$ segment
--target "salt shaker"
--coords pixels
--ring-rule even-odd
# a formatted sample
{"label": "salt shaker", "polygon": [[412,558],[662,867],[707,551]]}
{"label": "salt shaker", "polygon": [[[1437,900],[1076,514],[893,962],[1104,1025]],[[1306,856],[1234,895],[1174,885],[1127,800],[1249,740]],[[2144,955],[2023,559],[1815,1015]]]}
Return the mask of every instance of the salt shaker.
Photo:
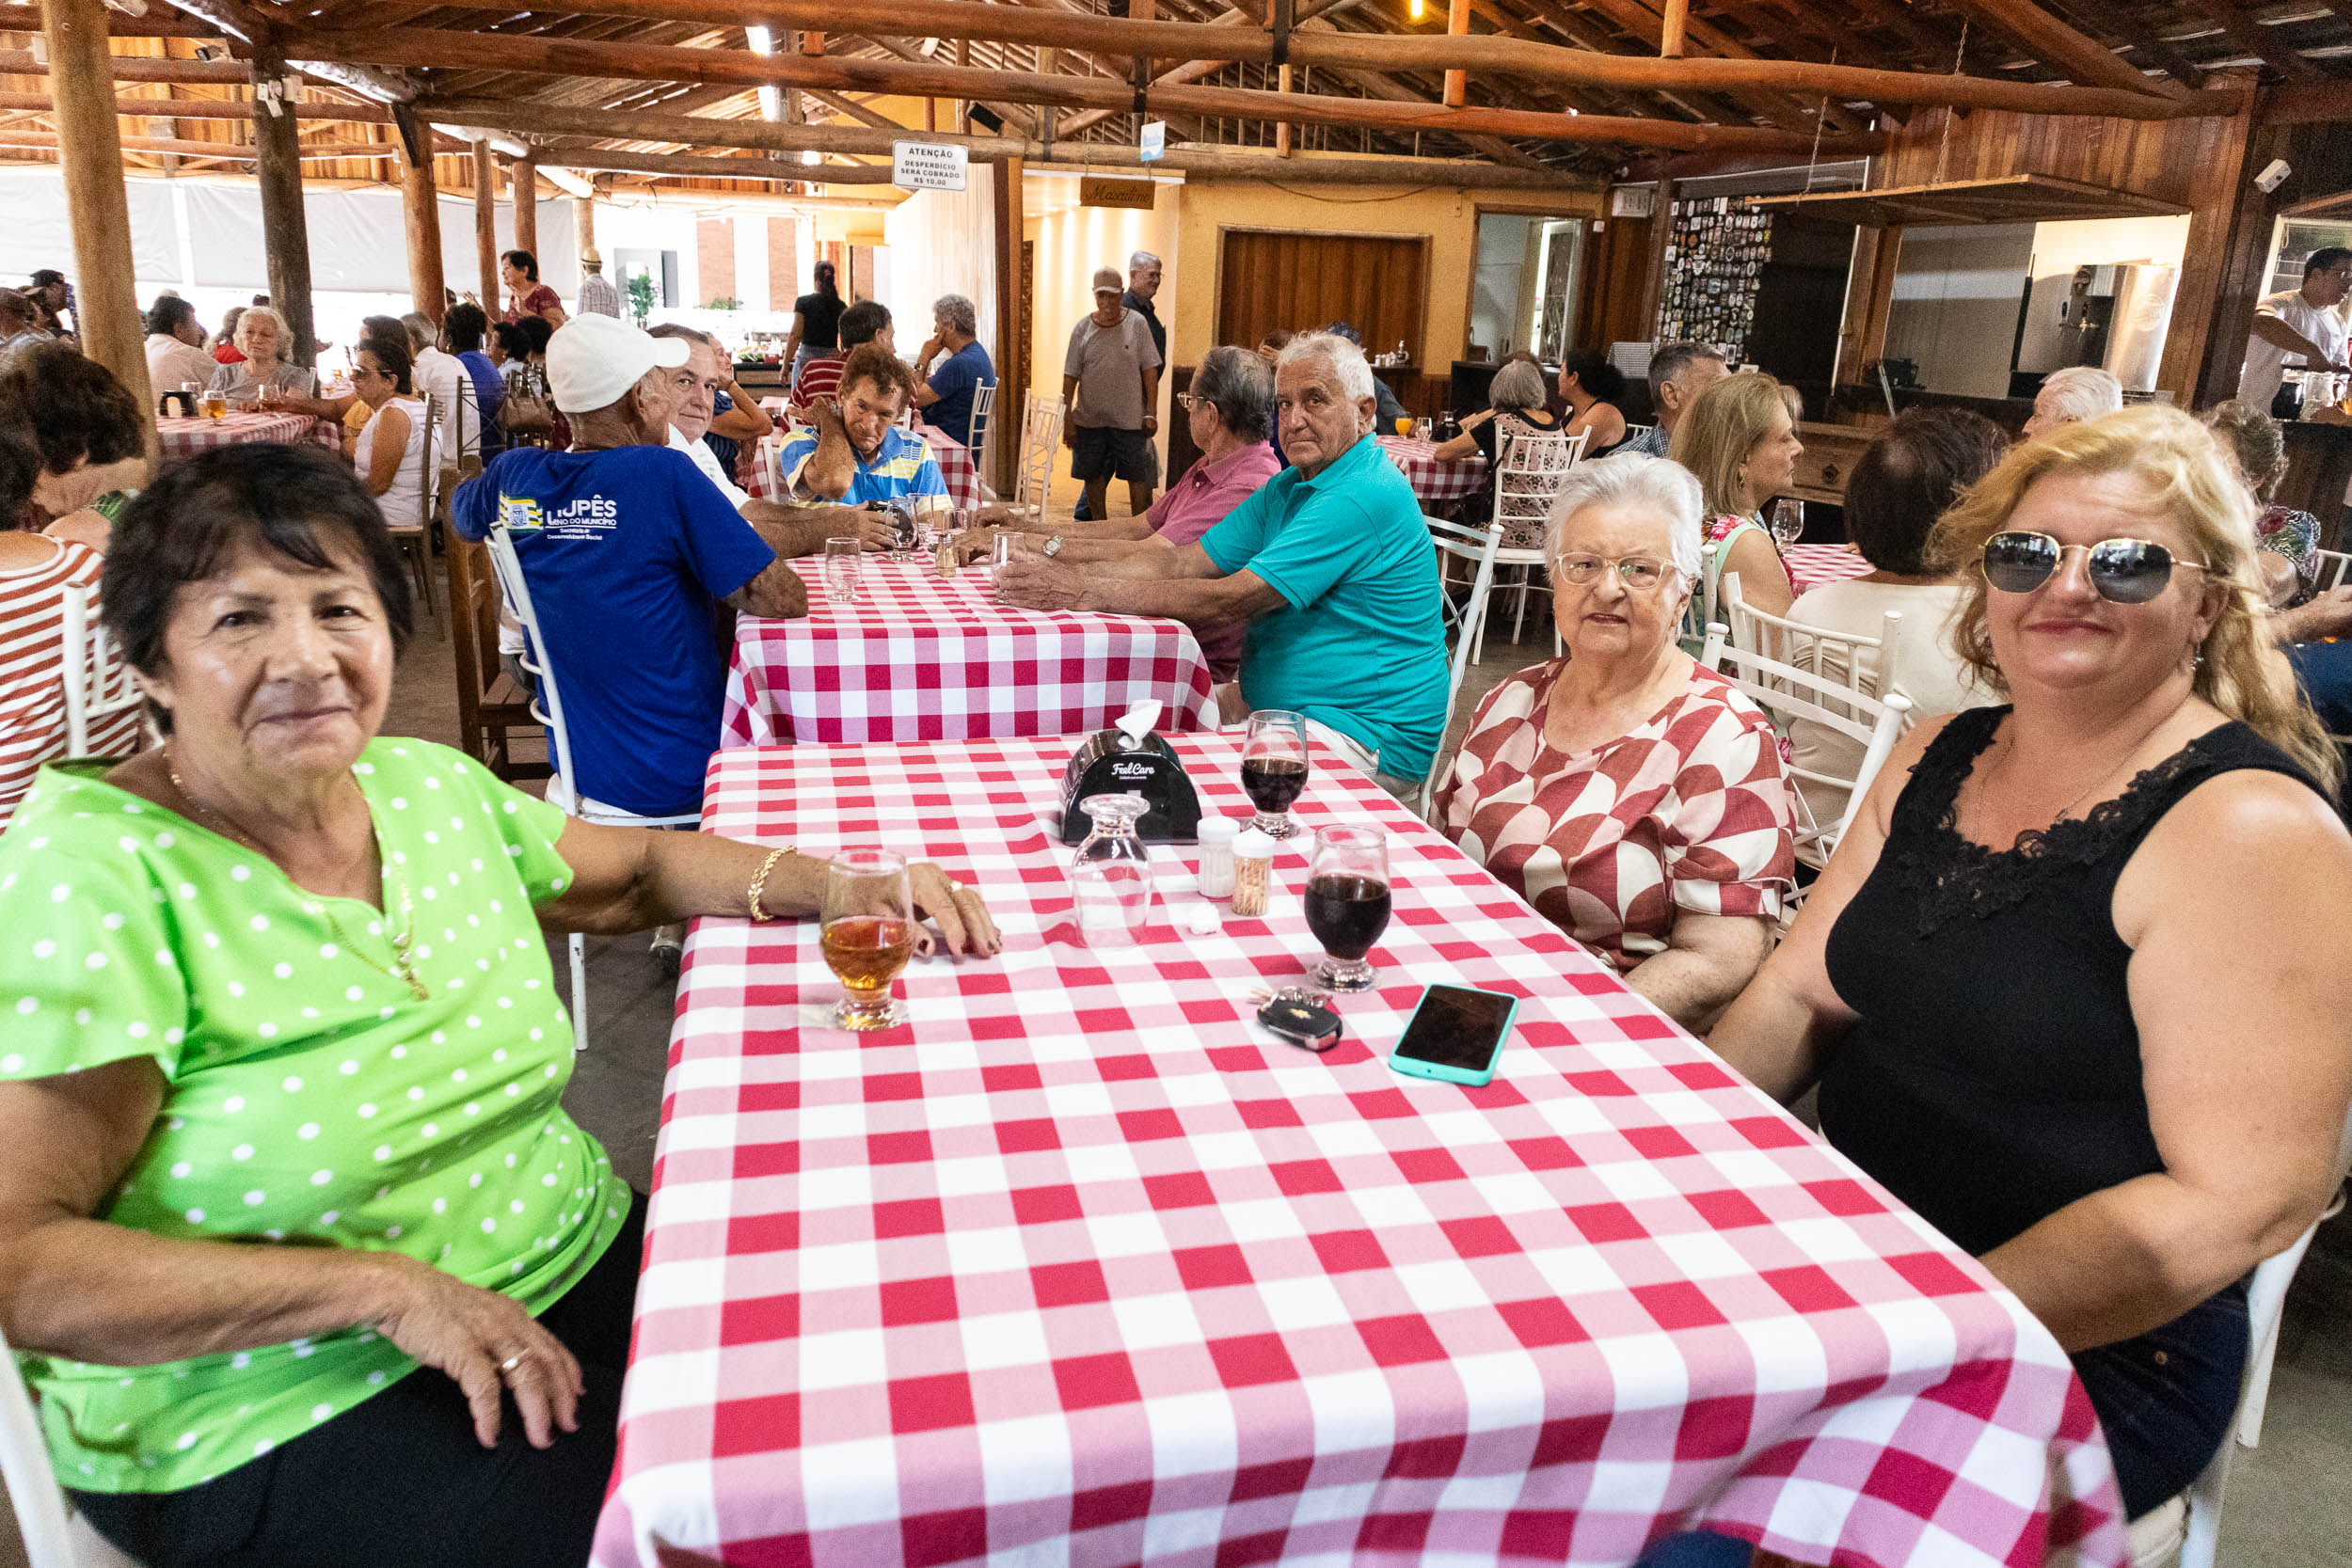
{"label": "salt shaker", "polygon": [[1232,817],[1209,816],[1200,822],[1198,832],[1200,864],[1197,889],[1204,899],[1220,900],[1232,897],[1234,892],[1235,873],[1234,847],[1241,825]]}
{"label": "salt shaker", "polygon": [[1263,916],[1267,911],[1272,887],[1272,863],[1277,841],[1253,828],[1241,832],[1234,839],[1232,848],[1233,859],[1232,913],[1243,917]]}

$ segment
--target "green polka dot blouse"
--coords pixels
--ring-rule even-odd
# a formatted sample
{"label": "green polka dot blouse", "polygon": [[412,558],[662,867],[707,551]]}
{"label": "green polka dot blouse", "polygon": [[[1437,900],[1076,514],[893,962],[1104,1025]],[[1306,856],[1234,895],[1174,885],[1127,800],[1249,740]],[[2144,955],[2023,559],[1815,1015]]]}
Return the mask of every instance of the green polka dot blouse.
{"label": "green polka dot blouse", "polygon": [[[571,1066],[570,1031],[532,909],[568,885],[556,847],[564,816],[504,784],[462,752],[413,739],[377,739],[354,769],[373,813],[385,869],[385,910],[301,891],[260,853],[107,784],[100,761],[44,768],[0,843],[0,1079],[37,1079],[136,1055],[153,1057],[168,1082],[157,1125],[98,1219],[171,1238],[397,1250],[543,1311],[582,1276],[618,1231],[629,1199],[599,1148],[559,1105]],[[209,1481],[362,1402],[418,1365],[362,1325],[316,1338],[133,1369],[24,1354],[60,1480],[86,1492],[166,1492]],[[390,974],[404,885],[414,912],[413,960],[429,1000]]]}

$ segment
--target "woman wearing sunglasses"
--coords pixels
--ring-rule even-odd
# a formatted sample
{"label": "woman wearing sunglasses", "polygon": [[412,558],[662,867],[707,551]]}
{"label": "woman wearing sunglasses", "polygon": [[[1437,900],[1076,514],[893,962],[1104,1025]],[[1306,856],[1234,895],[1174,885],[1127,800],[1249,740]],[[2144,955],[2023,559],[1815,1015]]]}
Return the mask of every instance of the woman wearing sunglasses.
{"label": "woman wearing sunglasses", "polygon": [[2255,590],[2253,503],[2209,434],[2183,412],[2150,404],[2068,428],[2016,449],[1943,518],[1938,553],[1970,568],[1954,640],[1979,675],[2010,702],[1920,724],[1882,772],[1797,923],[1711,1037],[1724,1059],[1786,1103],[1818,1082],[1827,1138],[1999,1276],[2069,1351],[2104,1426],[2136,1537],[2178,1527],[2176,1498],[2217,1451],[2237,1402],[2248,1344],[2244,1276],[2311,1225],[2335,1185],[2352,1074],[2352,944],[2338,918],[2352,897],[2352,843],[2330,805],[2340,765],[2271,640]]}

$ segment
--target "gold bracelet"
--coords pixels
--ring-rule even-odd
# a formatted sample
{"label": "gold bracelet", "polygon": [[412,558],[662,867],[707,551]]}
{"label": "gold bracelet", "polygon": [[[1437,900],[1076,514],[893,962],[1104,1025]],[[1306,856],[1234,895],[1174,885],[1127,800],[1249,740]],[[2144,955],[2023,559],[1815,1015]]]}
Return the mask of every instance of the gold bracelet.
{"label": "gold bracelet", "polygon": [[755,923],[763,923],[772,918],[762,910],[761,897],[765,883],[779,860],[791,850],[789,846],[771,849],[766,857],[750,883],[747,894],[749,919]]}

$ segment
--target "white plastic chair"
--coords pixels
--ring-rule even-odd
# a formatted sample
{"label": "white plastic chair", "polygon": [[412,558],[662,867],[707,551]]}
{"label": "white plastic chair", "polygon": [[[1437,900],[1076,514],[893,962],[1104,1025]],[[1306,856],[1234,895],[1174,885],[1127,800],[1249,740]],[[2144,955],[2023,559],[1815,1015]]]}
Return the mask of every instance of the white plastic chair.
{"label": "white plastic chair", "polygon": [[1864,756],[1852,780],[1830,780],[1851,785],[1847,804],[1834,827],[1813,827],[1810,847],[1825,863],[1910,721],[1911,700],[1899,692],[1880,696],[1854,690],[1841,678],[1825,676],[1731,644],[1729,628],[1721,622],[1709,623],[1700,664],[1722,674],[1782,727],[1792,717],[1817,723],[1864,744]]}
{"label": "white plastic chair", "polygon": [[[1542,543],[1553,498],[1567,472],[1581,456],[1590,433],[1569,436],[1560,433],[1526,431],[1499,436],[1492,522],[1504,530],[1505,546],[1496,556],[1498,569],[1518,569],[1513,641],[1520,641],[1530,592],[1550,592]],[[1483,623],[1473,658],[1483,659]],[[1559,639],[1554,631],[1555,656],[1559,651]]]}
{"label": "white plastic chair", "polygon": [[138,1568],[137,1562],[113,1546],[70,1506],[52,1467],[30,1396],[23,1381],[13,1353],[0,1338],[0,1478],[4,1478],[30,1568]]}
{"label": "white plastic chair", "polygon": [[[586,821],[607,825],[660,828],[698,825],[699,814],[666,816],[641,816],[597,807],[580,792],[558,680],[553,672],[527,583],[511,536],[503,522],[492,527],[486,541],[494,573],[526,634],[526,648],[519,659],[534,677],[537,692],[530,711],[546,728],[556,771],[545,797],[567,814]],[[576,1054],[588,1047],[584,937],[576,931],[568,937],[572,1017]]]}
{"label": "white plastic chair", "polygon": [[[2258,1448],[2285,1297],[2320,1222],[2315,1222],[2290,1247],[2257,1265],[2248,1290],[2249,1335],[2248,1366],[2232,1440],[2225,1440],[2212,1461],[2183,1496],[2188,1510],[2177,1568],[2214,1568],[2233,1448]],[[2352,1118],[2348,1118],[2338,1148],[2335,1171],[2340,1185],[2352,1164]],[[2321,1222],[2344,1209],[2344,1196],[2341,1190],[2321,1217]]]}
{"label": "white plastic chair", "polygon": [[[1883,613],[1881,634],[1875,638],[1809,626],[1745,604],[1738,573],[1726,572],[1720,582],[1720,596],[1731,645],[1804,672],[1815,679],[1809,689],[1827,705],[1844,707],[1857,721],[1865,710],[1857,699],[1877,697],[1880,693],[1878,672],[1890,667],[1901,635],[1902,614],[1893,610]],[[1796,847],[1799,860],[1818,867],[1825,864],[1836,834],[1825,835],[1800,786],[1795,792],[1800,823]],[[1851,780],[1789,763],[1791,781],[1842,790],[1855,790]],[[1855,796],[1849,795],[1849,816]]]}
{"label": "white plastic chair", "polygon": [[983,481],[983,491],[988,489],[987,479],[993,472],[987,447],[997,384],[992,382],[974,388],[967,445]]}
{"label": "white plastic chair", "polygon": [[1417,811],[1427,819],[1446,759],[1442,736],[1451,722],[1474,641],[1481,632],[1487,610],[1496,561],[1503,531],[1500,524],[1491,524],[1482,531],[1439,519],[1429,518],[1433,545],[1438,552],[1441,581],[1447,562],[1459,559],[1474,572],[1470,594],[1457,607],[1449,594],[1441,595],[1441,611],[1455,632],[1455,645],[1451,660],[1447,703],[1439,744],[1420,794]]}
{"label": "white plastic chair", "polygon": [[87,585],[68,585],[63,598],[63,691],[67,728],[66,757],[88,756],[95,722],[142,705],[143,697],[127,663],[115,653],[112,637],[97,620],[95,594]]}
{"label": "white plastic chair", "polygon": [[2320,548],[2314,550],[2312,593],[2322,593],[2345,584],[2352,576],[2352,554]]}
{"label": "white plastic chair", "polygon": [[1066,413],[1063,400],[1057,394],[1031,393],[1026,398],[1015,477],[1014,504],[1037,506],[1039,526],[1042,527],[1050,516],[1053,467]]}

